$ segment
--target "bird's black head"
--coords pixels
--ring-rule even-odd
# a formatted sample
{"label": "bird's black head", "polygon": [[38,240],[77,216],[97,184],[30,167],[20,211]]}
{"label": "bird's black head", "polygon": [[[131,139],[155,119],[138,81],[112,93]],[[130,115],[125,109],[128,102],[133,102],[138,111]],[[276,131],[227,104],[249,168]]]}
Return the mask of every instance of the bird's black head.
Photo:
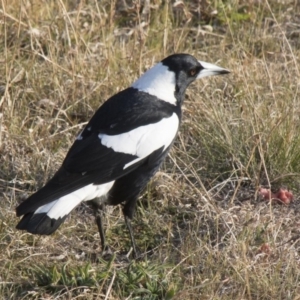
{"label": "bird's black head", "polygon": [[204,77],[209,76],[229,73],[229,71],[212,64],[200,61],[191,55],[187,54],[174,54],[164,59],[149,70],[135,82],[132,86],[140,90],[155,96],[162,100],[169,102],[175,105],[181,105],[184,99],[186,88],[195,80]]}
{"label": "bird's black head", "polygon": [[186,54],[174,54],[162,60],[162,64],[166,66],[170,71],[174,72],[175,76],[175,96],[177,100],[181,103],[183,100],[186,89],[197,77],[203,68],[196,58],[190,55]]}
{"label": "bird's black head", "polygon": [[174,54],[161,61],[163,65],[167,66],[170,71],[174,72],[176,81],[175,88],[175,96],[178,102],[182,104],[187,87],[195,80],[207,76],[223,74],[229,73],[229,71],[214,65],[199,61],[193,56],[188,54]]}

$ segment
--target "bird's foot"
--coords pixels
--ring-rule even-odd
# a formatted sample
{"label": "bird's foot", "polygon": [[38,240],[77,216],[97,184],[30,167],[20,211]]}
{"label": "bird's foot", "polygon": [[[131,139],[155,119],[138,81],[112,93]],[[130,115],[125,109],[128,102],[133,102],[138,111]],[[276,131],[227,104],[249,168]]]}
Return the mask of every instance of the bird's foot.
{"label": "bird's foot", "polygon": [[132,246],[126,256],[128,257],[128,259],[131,257],[135,260],[137,261],[142,259],[143,257],[143,255],[139,248],[135,247],[133,248]]}
{"label": "bird's foot", "polygon": [[110,260],[114,255],[115,254],[113,250],[107,245],[106,245],[102,248],[102,252],[101,254],[103,259],[108,260]]}

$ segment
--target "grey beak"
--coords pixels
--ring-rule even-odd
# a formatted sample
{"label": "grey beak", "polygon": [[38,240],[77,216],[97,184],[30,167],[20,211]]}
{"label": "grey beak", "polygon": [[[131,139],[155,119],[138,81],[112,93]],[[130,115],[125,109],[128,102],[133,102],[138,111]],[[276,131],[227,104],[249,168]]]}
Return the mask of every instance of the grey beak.
{"label": "grey beak", "polygon": [[213,64],[201,61],[199,61],[199,62],[203,68],[199,73],[197,77],[197,79],[209,76],[226,74],[230,73],[230,71],[226,69],[225,69]]}

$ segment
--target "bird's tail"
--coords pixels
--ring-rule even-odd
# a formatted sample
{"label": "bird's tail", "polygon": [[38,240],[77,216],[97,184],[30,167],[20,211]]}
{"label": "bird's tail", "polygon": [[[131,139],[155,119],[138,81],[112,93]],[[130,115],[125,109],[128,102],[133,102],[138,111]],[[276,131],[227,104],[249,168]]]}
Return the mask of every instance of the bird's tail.
{"label": "bird's tail", "polygon": [[[114,181],[99,185],[89,184],[76,190],[55,199],[50,196],[46,198],[42,197],[43,194],[47,197],[47,190],[51,190],[47,185],[36,193],[31,196],[16,208],[18,217],[23,215],[23,217],[16,228],[21,230],[25,230],[33,234],[48,235],[52,233],[61,225],[72,210],[82,202],[91,200],[96,198],[105,197],[114,183]],[[46,203],[45,199],[47,199]]]}
{"label": "bird's tail", "polygon": [[54,232],[64,221],[70,212],[83,200],[77,191],[64,196],[47,204],[43,205],[38,208],[33,212],[26,213],[16,227],[17,229],[24,230],[34,234],[48,235]]}

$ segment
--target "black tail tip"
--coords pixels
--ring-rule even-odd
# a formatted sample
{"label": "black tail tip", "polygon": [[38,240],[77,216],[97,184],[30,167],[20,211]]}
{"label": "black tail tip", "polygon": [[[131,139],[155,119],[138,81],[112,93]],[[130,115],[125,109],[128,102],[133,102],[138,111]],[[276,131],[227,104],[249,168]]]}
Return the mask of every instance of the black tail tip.
{"label": "black tail tip", "polygon": [[61,224],[63,223],[67,216],[62,217],[64,218],[53,219],[49,217],[46,213],[36,213],[38,214],[31,213],[27,213],[29,214],[25,214],[18,224],[17,223],[16,229],[21,230],[25,230],[29,232],[29,233],[43,235],[49,235],[56,231]]}

